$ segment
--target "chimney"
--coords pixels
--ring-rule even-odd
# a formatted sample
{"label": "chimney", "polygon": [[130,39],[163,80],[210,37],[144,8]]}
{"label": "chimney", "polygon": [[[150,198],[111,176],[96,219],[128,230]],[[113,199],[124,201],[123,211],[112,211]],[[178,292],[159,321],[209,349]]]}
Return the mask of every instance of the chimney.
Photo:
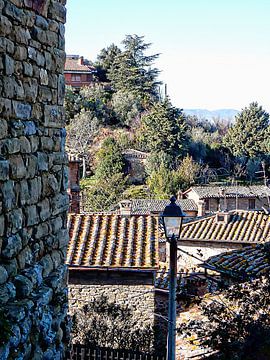
{"label": "chimney", "polygon": [[183,193],[180,189],[177,193],[177,200],[179,200],[183,199]]}
{"label": "chimney", "polygon": [[218,212],[216,215],[216,223],[228,224],[230,220],[231,216],[230,217],[230,213],[224,211],[222,212]]}
{"label": "chimney", "polygon": [[84,60],[83,56],[80,56],[78,59],[78,63],[79,65],[83,65],[84,64]]}
{"label": "chimney", "polygon": [[129,200],[123,200],[119,202],[120,210],[120,215],[123,216],[130,216],[131,214],[132,206],[132,202]]}
{"label": "chimney", "polygon": [[69,212],[76,213],[80,213],[80,166],[80,162],[81,161],[76,158],[72,157],[69,160],[69,167],[68,188],[68,193],[70,197],[70,205]]}
{"label": "chimney", "polygon": [[198,216],[205,216],[205,201],[203,200],[199,200],[197,205],[198,207]]}

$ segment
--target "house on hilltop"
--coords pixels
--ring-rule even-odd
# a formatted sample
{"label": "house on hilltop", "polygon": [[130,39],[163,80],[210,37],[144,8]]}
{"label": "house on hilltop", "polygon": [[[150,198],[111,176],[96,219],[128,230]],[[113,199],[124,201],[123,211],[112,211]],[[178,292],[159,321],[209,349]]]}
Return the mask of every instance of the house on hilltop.
{"label": "house on hilltop", "polygon": [[194,186],[184,192],[182,197],[194,200],[197,205],[199,210],[198,215],[201,216],[219,211],[226,211],[242,209],[243,210],[257,210],[270,207],[270,188],[264,185],[226,186]]}
{"label": "house on hilltop", "polygon": [[89,64],[90,63],[81,56],[77,55],[67,55],[65,64],[64,73],[66,85],[69,85],[76,89],[79,89],[84,86],[89,86],[93,84],[94,80],[93,76],[95,72],[95,68]]}

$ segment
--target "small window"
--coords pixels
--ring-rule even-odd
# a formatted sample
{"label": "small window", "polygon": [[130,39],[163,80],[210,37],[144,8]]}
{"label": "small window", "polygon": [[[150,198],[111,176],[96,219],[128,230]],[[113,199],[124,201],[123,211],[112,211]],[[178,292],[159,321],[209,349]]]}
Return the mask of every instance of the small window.
{"label": "small window", "polygon": [[205,199],[205,210],[208,211],[210,210],[209,199]]}
{"label": "small window", "polygon": [[251,209],[255,209],[255,199],[249,199],[248,202],[248,208]]}
{"label": "small window", "polygon": [[76,82],[80,82],[81,80],[81,75],[72,75],[71,77],[71,81]]}

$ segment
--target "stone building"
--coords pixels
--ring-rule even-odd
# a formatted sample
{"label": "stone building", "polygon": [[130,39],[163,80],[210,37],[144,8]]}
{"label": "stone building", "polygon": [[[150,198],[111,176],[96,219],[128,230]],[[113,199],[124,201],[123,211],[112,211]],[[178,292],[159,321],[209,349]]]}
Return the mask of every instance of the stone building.
{"label": "stone building", "polygon": [[178,263],[179,269],[193,269],[197,272],[198,266],[201,262],[206,260],[210,257],[233,250],[240,250],[251,245],[255,246],[261,243],[265,243],[270,241],[270,215],[262,211],[251,211],[237,210],[228,212],[222,212],[202,218],[196,219],[185,224],[183,226],[178,246],[179,252],[179,258]]}
{"label": "stone building", "polygon": [[69,169],[68,186],[67,193],[68,191],[70,201],[69,212],[74,213],[79,213],[80,211],[81,194],[80,193],[80,168],[81,160],[74,156],[69,156]]}
{"label": "stone building", "polygon": [[146,161],[149,155],[149,153],[148,153],[133,149],[127,149],[123,151],[123,156],[127,164],[127,172],[129,175],[129,179],[131,183],[136,184],[141,184],[144,182],[146,175],[145,171],[145,167]]}
{"label": "stone building", "polygon": [[62,359],[67,341],[68,329],[66,320],[67,310],[66,265],[64,265],[68,238],[66,226],[68,199],[66,192],[68,176],[67,158],[64,152],[65,137],[63,103],[64,99],[65,83],[63,74],[65,58],[64,43],[64,26],[66,14],[65,0],[0,0],[0,152],[0,339],[0,359]]}
{"label": "stone building", "polygon": [[[112,207],[112,211],[120,214],[123,210],[123,205],[128,203],[129,215],[150,215],[159,216],[163,212],[165,208],[170,202],[169,200],[147,199],[131,199],[129,200],[120,201],[117,205]],[[198,210],[197,206],[194,200],[188,199],[180,199],[176,201],[176,205],[180,206],[183,211],[186,215],[185,220],[193,218],[197,216]]]}
{"label": "stone building", "polygon": [[158,229],[159,225],[158,218],[151,216],[124,216],[113,214],[70,214],[68,224],[70,239],[67,255],[67,263],[69,267],[69,300],[70,312],[74,313],[78,307],[83,307],[89,300],[105,294],[110,301],[120,304],[127,304],[134,308],[134,321],[143,328],[147,325],[154,326],[159,319],[155,318],[156,308],[155,280],[159,267],[158,240],[159,233]]}
{"label": "stone building", "polygon": [[82,56],[76,55],[67,55],[66,58],[64,72],[65,80],[66,84],[71,86],[76,89],[79,89],[84,86],[88,86],[92,85],[94,81],[93,76],[95,72],[95,68],[89,64],[89,62],[85,60]]}
{"label": "stone building", "polygon": [[206,214],[210,214],[219,211],[226,211],[242,209],[243,210],[252,210],[266,208],[266,209],[270,207],[270,187],[263,185],[237,186],[210,186],[194,186],[184,192],[182,197],[194,200],[198,207],[198,216],[203,216]]}

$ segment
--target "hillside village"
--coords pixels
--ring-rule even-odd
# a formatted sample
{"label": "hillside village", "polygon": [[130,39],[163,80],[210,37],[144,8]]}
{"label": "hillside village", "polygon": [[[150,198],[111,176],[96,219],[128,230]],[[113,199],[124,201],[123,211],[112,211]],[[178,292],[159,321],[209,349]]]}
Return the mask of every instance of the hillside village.
{"label": "hillside village", "polygon": [[[170,194],[176,195],[176,204],[186,213],[177,246],[177,323],[181,330],[183,314],[186,324],[201,320],[201,311],[194,300],[219,292],[225,282],[227,286],[266,275],[269,271],[268,248],[263,246],[270,241],[270,190],[268,183],[267,145],[257,143],[240,153],[240,147],[235,148],[232,142],[239,123],[259,114],[269,117],[255,102],[238,115],[233,125],[215,119],[211,122],[186,115],[182,111],[173,108],[168,98],[156,97],[153,113],[150,104],[132,114],[127,114],[129,123],[117,123],[117,117],[98,120],[99,112],[115,104],[113,98],[119,91],[126,92],[129,85],[137,101],[140,97],[138,89],[132,90],[132,85],[118,83],[107,68],[102,68],[103,60],[107,67],[113,56],[128,56],[128,39],[125,39],[126,50],[123,54],[114,46],[102,50],[97,65],[86,61],[81,69],[81,79],[85,78],[86,71],[92,71],[87,91],[79,81],[79,70],[76,63],[73,70],[76,75],[72,76],[73,57],[67,57],[65,74],[69,86],[67,103],[69,114],[70,101],[78,105],[77,114],[72,114],[70,119],[69,176],[70,211],[68,225],[70,238],[67,255],[67,263],[69,267],[69,301],[71,314],[75,314],[90,302],[100,298],[118,305],[129,304],[133,310],[129,323],[140,327],[143,333],[150,326],[153,330],[152,338],[147,347],[139,347],[141,351],[156,352],[166,355],[167,331],[167,318],[169,298],[169,276],[170,252],[160,217],[169,201]],[[176,336],[176,356],[182,359],[197,358],[211,354],[217,350],[196,341],[196,346],[179,331]],[[174,151],[163,133],[158,140],[150,121],[160,121],[165,128],[181,119],[181,125],[178,129],[181,143],[172,137]],[[82,134],[74,141],[74,130],[88,117],[100,123],[88,139],[84,139]],[[76,151],[76,141],[86,144],[84,152]],[[87,341],[82,332],[74,334],[76,341]],[[120,186],[120,191],[112,196],[106,190]],[[110,343],[100,340],[99,346],[108,345],[118,347],[117,343]],[[81,327],[85,327],[85,312],[78,321]],[[123,104],[127,112],[132,111],[130,98],[128,104]],[[134,40],[140,46],[143,40],[135,36]],[[76,55],[76,61],[83,64],[83,58]],[[269,122],[265,122],[265,131],[269,131]],[[106,102],[106,97],[112,100],[112,104]],[[143,131],[144,144],[139,131]],[[113,176],[118,179],[116,185]]]}
{"label": "hillside village", "polygon": [[175,360],[198,359],[226,360],[230,359],[261,360],[270,359],[270,195],[269,176],[270,168],[269,115],[256,100],[237,113],[233,121],[215,117],[210,120],[192,115],[173,105],[160,79],[160,70],[154,66],[159,54],[148,55],[151,46],[142,35],[126,35],[120,46],[112,44],[101,50],[96,59],[87,59],[81,54],[65,54],[66,0],[0,0],[0,307],[0,360]]}

